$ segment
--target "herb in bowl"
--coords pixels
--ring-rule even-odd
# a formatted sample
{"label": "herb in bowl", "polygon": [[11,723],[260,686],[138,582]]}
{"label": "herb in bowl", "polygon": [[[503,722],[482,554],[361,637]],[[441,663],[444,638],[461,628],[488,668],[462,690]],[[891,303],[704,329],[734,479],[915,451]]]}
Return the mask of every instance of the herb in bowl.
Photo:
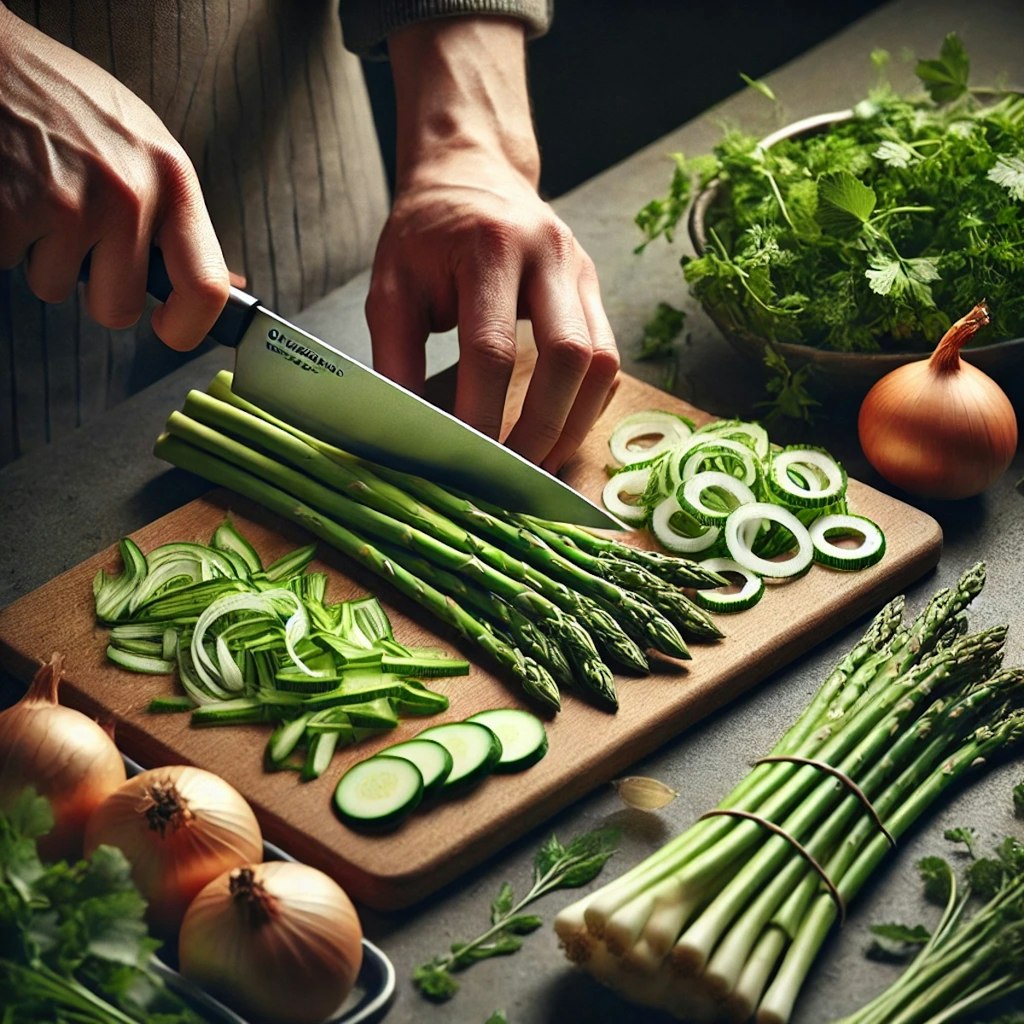
{"label": "herb in bowl", "polygon": [[900,95],[889,84],[875,89],[851,111],[832,116],[815,131],[760,140],[738,132],[728,132],[710,157],[677,158],[668,196],[650,202],[636,218],[648,242],[662,235],[670,241],[695,188],[714,187],[713,198],[703,204],[702,251],[681,261],[690,290],[727,334],[742,335],[770,346],[797,346],[843,354],[926,353],[950,326],[949,311],[965,309],[986,297],[993,311],[991,339],[999,342],[1024,336],[1024,295],[1019,286],[1024,256],[1024,94],[969,87],[969,58],[956,35],[949,35],[937,60],[919,61],[916,71],[926,93],[912,97]]}

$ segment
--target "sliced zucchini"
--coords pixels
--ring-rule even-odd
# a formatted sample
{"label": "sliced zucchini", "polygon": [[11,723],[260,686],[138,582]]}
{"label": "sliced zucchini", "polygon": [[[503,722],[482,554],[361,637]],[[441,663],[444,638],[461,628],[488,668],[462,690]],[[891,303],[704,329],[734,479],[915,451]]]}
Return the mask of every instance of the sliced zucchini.
{"label": "sliced zucchini", "polygon": [[501,742],[495,733],[483,724],[475,722],[450,722],[423,730],[415,738],[434,740],[446,748],[452,756],[454,766],[443,784],[445,789],[476,783],[492,772],[500,759],[502,752]]}
{"label": "sliced zucchini", "polygon": [[343,821],[356,828],[381,829],[394,827],[407,817],[423,801],[424,781],[419,769],[412,761],[403,758],[378,755],[359,762],[347,770],[338,783],[334,795],[335,808]]}
{"label": "sliced zucchini", "polygon": [[543,758],[548,748],[547,734],[543,723],[537,716],[526,710],[514,708],[499,708],[480,712],[469,717],[467,721],[483,724],[497,735],[503,750],[494,771],[513,772],[528,768]]}
{"label": "sliced zucchini", "polygon": [[680,504],[701,523],[710,526],[721,526],[730,513],[739,505],[756,501],[756,496],[748,485],[727,473],[707,470],[690,477],[682,486],[679,496]]}
{"label": "sliced zucchini", "polygon": [[709,610],[724,612],[735,612],[747,609],[759,602],[765,591],[765,586],[763,578],[729,558],[719,557],[704,560],[700,563],[702,567],[728,577],[733,574],[741,576],[744,582],[735,590],[732,583],[725,587],[697,590],[695,597],[697,604]]}
{"label": "sliced zucchini", "polygon": [[442,787],[452,770],[454,763],[452,755],[446,747],[434,740],[415,738],[388,747],[375,756],[402,758],[413,763],[420,771],[424,786],[424,798],[431,796]]}
{"label": "sliced zucchini", "polygon": [[822,449],[810,447],[787,447],[773,456],[769,469],[769,484],[774,493],[787,503],[797,507],[810,508],[821,508],[839,500],[846,494],[847,480],[846,472],[830,453]]}
{"label": "sliced zucchini", "polygon": [[[819,517],[808,530],[815,549],[815,560],[832,568],[846,570],[859,570],[874,564],[883,557],[886,547],[885,537],[880,527],[871,520],[863,516],[848,514],[835,514]],[[859,538],[859,542],[850,548],[835,542],[842,538]]]}

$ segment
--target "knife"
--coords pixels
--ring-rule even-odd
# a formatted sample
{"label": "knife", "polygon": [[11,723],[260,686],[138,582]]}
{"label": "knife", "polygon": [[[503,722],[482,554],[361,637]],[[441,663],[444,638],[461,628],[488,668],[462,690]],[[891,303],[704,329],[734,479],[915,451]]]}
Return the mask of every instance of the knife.
{"label": "knife", "polygon": [[[304,431],[369,460],[431,479],[487,500],[506,509],[554,521],[615,530],[626,529],[619,520],[551,474],[491,438],[266,308],[255,297],[232,285],[226,307],[209,333],[213,339],[236,350],[232,389],[243,398]],[[146,290],[164,302],[173,288],[159,250],[152,249]]]}

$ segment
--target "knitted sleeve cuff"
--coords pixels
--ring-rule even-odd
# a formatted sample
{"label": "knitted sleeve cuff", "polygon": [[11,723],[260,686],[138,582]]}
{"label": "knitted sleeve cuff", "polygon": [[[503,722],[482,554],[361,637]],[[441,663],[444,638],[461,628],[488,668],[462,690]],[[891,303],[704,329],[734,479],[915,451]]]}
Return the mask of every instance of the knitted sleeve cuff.
{"label": "knitted sleeve cuff", "polygon": [[515,18],[524,22],[528,39],[545,33],[551,22],[553,0],[340,0],[339,7],[346,47],[360,56],[373,59],[386,59],[386,39],[394,31],[417,22],[444,17],[472,15],[491,15]]}

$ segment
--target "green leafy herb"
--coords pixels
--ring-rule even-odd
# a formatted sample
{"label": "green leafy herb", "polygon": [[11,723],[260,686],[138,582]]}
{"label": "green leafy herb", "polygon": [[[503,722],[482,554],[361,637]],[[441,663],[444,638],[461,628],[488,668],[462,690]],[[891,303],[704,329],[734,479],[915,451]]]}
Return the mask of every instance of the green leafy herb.
{"label": "green leafy herb", "polygon": [[948,34],[942,45],[939,58],[935,60],[922,60],[917,63],[916,73],[933,99],[938,103],[950,102],[959,98],[967,92],[970,64],[969,59],[963,45],[955,34]]}
{"label": "green leafy herb", "polygon": [[[636,220],[647,244],[657,236],[671,240],[688,207],[691,193],[715,179],[718,190],[705,215],[706,248],[696,256],[680,260],[689,289],[725,329],[775,342],[840,352],[930,351],[954,319],[985,297],[994,316],[986,345],[1024,335],[1024,209],[1024,94],[1004,91],[993,103],[993,90],[969,87],[969,60],[958,37],[948,35],[936,60],[921,60],[916,69],[924,92],[905,97],[883,82],[854,107],[853,116],[822,131],[780,140],[765,150],[755,137],[729,130],[710,156],[688,159],[677,153],[667,196],[647,203]],[[770,407],[784,415],[806,417],[808,407],[783,361],[770,365]]]}
{"label": "green leafy herb", "polygon": [[923,925],[909,926],[893,923],[871,925],[870,931],[875,938],[867,953],[870,959],[885,961],[898,961],[907,960],[930,939],[931,933]]}
{"label": "green leafy herb", "polygon": [[640,352],[637,358],[642,361],[676,355],[675,343],[682,331],[685,321],[685,313],[664,302],[660,302],[651,318],[644,326]]}
{"label": "green leafy herb", "polygon": [[[1024,959],[1024,844],[1009,836],[997,848],[993,857],[974,859],[966,873],[966,885],[958,889],[956,874],[942,857],[929,857],[920,865],[929,898],[940,894],[933,891],[940,880],[943,886],[944,915],[931,933],[920,926],[879,925],[871,929],[887,951],[894,948],[919,949],[911,963],[895,982],[871,1002],[843,1020],[840,1024],[873,1024],[877,1021],[954,1019],[944,1011],[957,1007],[956,1019],[977,1019],[979,1010],[1005,1001],[1007,1007],[1024,991],[1024,975],[1020,966]],[[944,836],[950,841],[967,843],[973,858],[977,836],[973,829],[951,829]],[[997,1019],[1004,1024],[1020,1024],[1021,1014],[1012,1012]]]}
{"label": "green leafy herb", "polygon": [[145,904],[131,881],[129,864],[119,850],[102,845],[87,861],[43,865],[36,852],[36,839],[52,827],[52,815],[47,800],[26,792],[10,813],[0,816],[0,1001],[3,1024],[38,1024],[41,1020],[61,1024],[200,1024],[200,1019],[166,988],[150,968],[151,956],[160,943],[149,937],[143,918]]}
{"label": "green leafy herb", "polygon": [[650,319],[644,326],[639,352],[637,356],[638,361],[662,360],[668,365],[663,385],[666,390],[673,390],[678,370],[678,339],[683,330],[686,314],[667,303],[661,301]]}
{"label": "green leafy herb", "polygon": [[508,1024],[507,1018],[504,1012],[500,1010],[497,1010],[488,1018],[485,1024]]}
{"label": "green leafy herb", "polygon": [[972,858],[975,857],[975,849],[974,845],[978,837],[975,829],[968,827],[959,827],[944,831],[944,838],[948,841],[955,843],[961,843],[965,845],[967,852]]}
{"label": "green leafy herb", "polygon": [[460,988],[452,974],[480,960],[513,953],[522,946],[522,937],[536,930],[543,923],[540,917],[522,913],[526,907],[553,890],[584,886],[594,879],[615,851],[619,834],[614,830],[601,829],[579,836],[564,847],[553,834],[535,855],[533,869],[533,883],[528,893],[517,901],[509,882],[504,882],[490,908],[490,927],[472,941],[454,943],[447,955],[436,957],[415,969],[413,982],[424,996],[435,1001],[449,1000]]}
{"label": "green leafy herb", "polygon": [[1015,812],[1019,816],[1024,818],[1024,780],[1013,788],[1012,794]]}

